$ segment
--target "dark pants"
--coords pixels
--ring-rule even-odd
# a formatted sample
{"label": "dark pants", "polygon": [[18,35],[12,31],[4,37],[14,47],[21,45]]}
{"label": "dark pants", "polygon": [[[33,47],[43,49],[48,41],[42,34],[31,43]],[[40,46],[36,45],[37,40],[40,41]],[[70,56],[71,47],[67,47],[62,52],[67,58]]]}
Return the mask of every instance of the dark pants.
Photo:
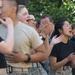
{"label": "dark pants", "polygon": [[52,69],[51,68],[50,62],[49,58],[44,61],[46,62],[41,63],[42,67],[44,68],[48,75],[54,75],[54,73]]}

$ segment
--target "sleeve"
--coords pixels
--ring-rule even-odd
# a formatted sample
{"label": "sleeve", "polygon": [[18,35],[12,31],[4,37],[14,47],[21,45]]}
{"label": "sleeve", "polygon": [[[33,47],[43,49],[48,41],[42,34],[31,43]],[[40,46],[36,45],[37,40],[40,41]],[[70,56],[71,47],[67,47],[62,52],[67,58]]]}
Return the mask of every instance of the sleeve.
{"label": "sleeve", "polygon": [[75,51],[75,41],[72,41],[70,38],[70,42],[71,44],[70,45],[72,46],[74,53]]}
{"label": "sleeve", "polygon": [[50,56],[53,56],[58,57],[58,49],[56,44],[53,48],[51,53]]}
{"label": "sleeve", "polygon": [[35,49],[39,47],[39,46],[43,44],[43,42],[40,37],[38,33],[33,29],[32,33],[31,37],[32,35],[31,40],[31,45],[33,49]]}
{"label": "sleeve", "polygon": [[75,43],[73,41],[74,52],[75,52]]}
{"label": "sleeve", "polygon": [[0,36],[0,42],[3,41],[3,40]]}

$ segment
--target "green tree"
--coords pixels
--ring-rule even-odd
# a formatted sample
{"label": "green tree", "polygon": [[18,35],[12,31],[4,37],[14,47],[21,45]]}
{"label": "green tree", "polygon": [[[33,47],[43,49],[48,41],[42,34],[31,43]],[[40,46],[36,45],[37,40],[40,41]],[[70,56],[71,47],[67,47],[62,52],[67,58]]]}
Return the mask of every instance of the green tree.
{"label": "green tree", "polygon": [[75,7],[74,3],[75,5],[75,0],[26,0],[28,1],[24,1],[26,2],[26,6],[31,14],[34,14],[37,20],[39,20],[41,15],[46,14],[50,14],[52,17],[54,21],[55,22],[60,19],[67,19],[72,23],[74,23],[75,19],[74,15],[75,17]]}

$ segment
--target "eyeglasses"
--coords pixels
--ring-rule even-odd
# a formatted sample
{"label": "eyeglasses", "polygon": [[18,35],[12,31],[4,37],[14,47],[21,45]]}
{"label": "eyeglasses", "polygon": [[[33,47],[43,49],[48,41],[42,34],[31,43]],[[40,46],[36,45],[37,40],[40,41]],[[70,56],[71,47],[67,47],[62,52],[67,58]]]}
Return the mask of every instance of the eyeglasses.
{"label": "eyeglasses", "polygon": [[26,21],[30,22],[36,22],[36,20],[32,19],[30,19]]}

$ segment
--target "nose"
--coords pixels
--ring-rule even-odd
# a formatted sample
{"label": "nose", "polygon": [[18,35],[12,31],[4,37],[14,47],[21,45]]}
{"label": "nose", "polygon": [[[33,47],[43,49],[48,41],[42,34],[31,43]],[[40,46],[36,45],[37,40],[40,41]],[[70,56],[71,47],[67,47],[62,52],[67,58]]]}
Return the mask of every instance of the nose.
{"label": "nose", "polygon": [[1,8],[0,10],[0,15],[1,13]]}
{"label": "nose", "polygon": [[0,16],[2,13],[0,8],[0,10]]}
{"label": "nose", "polygon": [[28,13],[27,18],[29,18],[30,20],[30,15]]}
{"label": "nose", "polygon": [[0,18],[2,18],[2,11],[0,7]]}
{"label": "nose", "polygon": [[29,20],[30,18],[29,14],[28,16],[27,14],[26,19]]}
{"label": "nose", "polygon": [[69,25],[69,28],[72,29],[72,27],[73,26]]}
{"label": "nose", "polygon": [[1,10],[0,8],[0,12],[1,14]]}

